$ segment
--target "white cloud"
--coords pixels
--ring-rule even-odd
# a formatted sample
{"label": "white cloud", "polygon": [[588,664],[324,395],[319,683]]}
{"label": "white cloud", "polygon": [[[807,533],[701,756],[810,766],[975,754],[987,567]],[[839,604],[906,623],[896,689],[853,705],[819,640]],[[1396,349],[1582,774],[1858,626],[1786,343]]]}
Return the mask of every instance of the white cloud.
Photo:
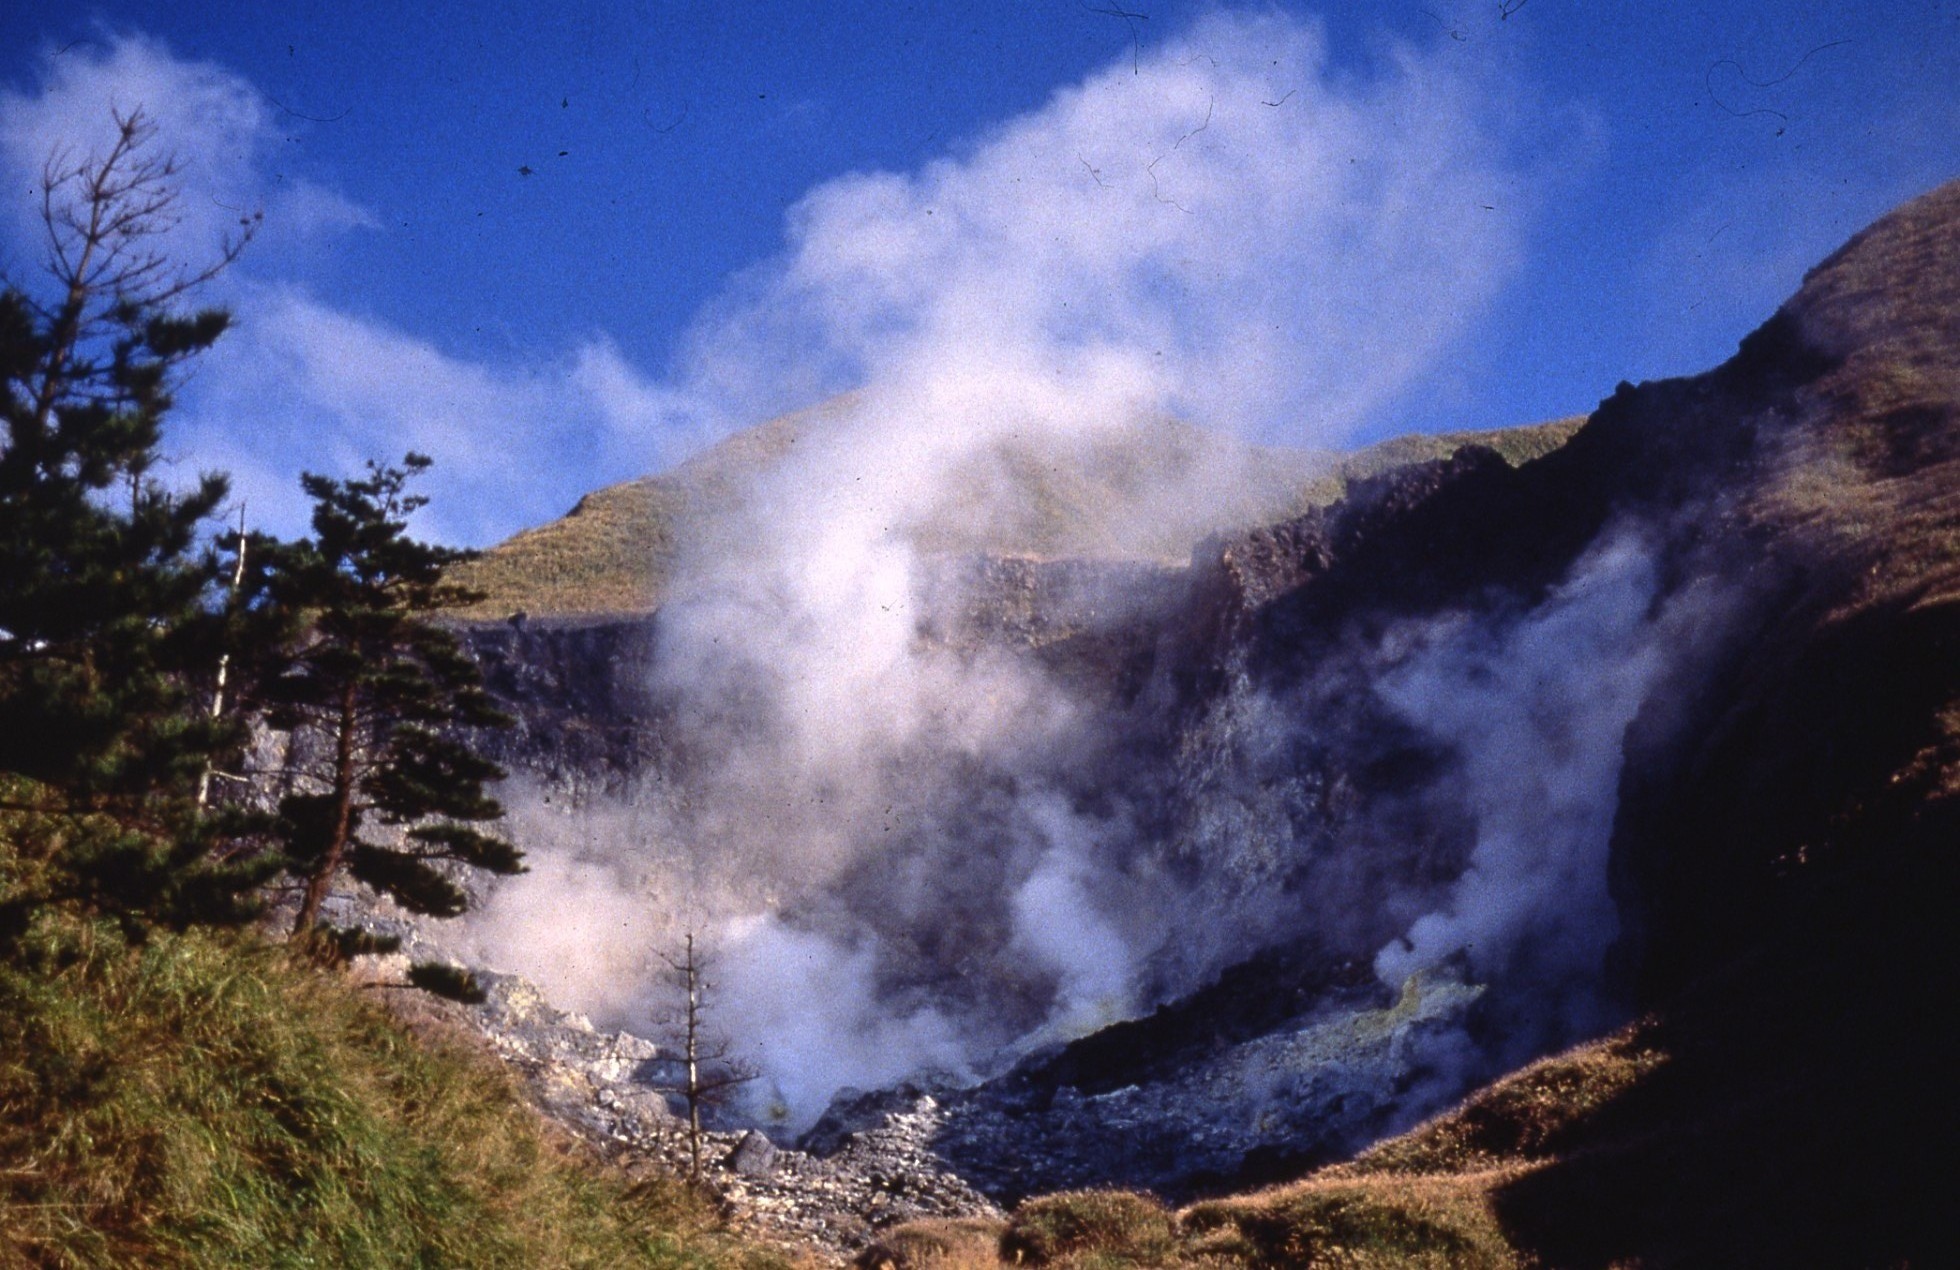
{"label": "white cloud", "polygon": [[249,286],[238,293],[236,327],[207,358],[185,395],[174,441],[191,456],[227,467],[258,524],[284,534],[304,531],[306,509],[295,478],[299,470],[352,474],[368,458],[391,459],[415,448],[438,460],[422,489],[432,497],[418,531],[445,541],[485,545],[519,528],[560,515],[601,475],[637,475],[656,446],[661,400],[605,342],[592,342],[559,359],[499,367],[448,354],[429,341],[322,303],[296,287]]}
{"label": "white cloud", "polygon": [[275,248],[288,242],[305,243],[354,230],[378,231],[383,227],[379,215],[332,189],[306,180],[295,180],[275,195],[266,211],[267,232],[277,238],[260,249]]}
{"label": "white cloud", "polygon": [[205,297],[231,308],[235,328],[193,369],[165,442],[181,468],[228,470],[256,525],[287,535],[305,532],[307,508],[296,479],[302,470],[353,475],[368,458],[392,459],[413,447],[437,457],[419,530],[439,539],[481,545],[558,514],[597,481],[639,475],[660,454],[663,429],[684,403],[641,380],[609,341],[594,338],[559,355],[501,366],[457,356],[429,339],[344,310],[278,277],[279,266],[298,252],[328,249],[346,231],[381,231],[381,219],[337,190],[302,177],[274,178],[267,167],[276,141],[273,106],[252,84],[217,65],[179,59],[156,40],[122,33],[46,55],[37,87],[0,89],[0,163],[8,188],[22,192],[1,224],[16,262],[39,257],[38,186],[51,153],[72,164],[101,156],[115,139],[111,112],[141,109],[158,125],[155,153],[180,156],[179,193],[168,250],[193,265],[209,260],[242,215],[264,210],[262,236]]}

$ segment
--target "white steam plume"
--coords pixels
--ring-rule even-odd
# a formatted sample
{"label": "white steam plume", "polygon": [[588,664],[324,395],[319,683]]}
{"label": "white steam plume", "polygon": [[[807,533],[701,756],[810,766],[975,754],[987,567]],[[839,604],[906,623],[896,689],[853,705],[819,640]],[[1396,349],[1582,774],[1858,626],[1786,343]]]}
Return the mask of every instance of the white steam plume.
{"label": "white steam plume", "polygon": [[[763,840],[811,887],[870,859],[886,870],[893,833],[912,838],[946,766],[977,762],[1014,784],[1019,807],[961,849],[995,855],[994,896],[968,895],[953,877],[929,880],[916,920],[1008,901],[967,957],[1017,990],[1045,996],[1049,1028],[1079,1027],[1126,1007],[1138,964],[1164,936],[1153,903],[1111,859],[1077,845],[1099,831],[1040,776],[1043,748],[1064,743],[1075,709],[1023,659],[957,657],[920,646],[918,531],[978,457],[1027,437],[1093,438],[1162,414],[1300,443],[1327,443],[1387,404],[1463,330],[1514,262],[1516,227],[1481,214],[1477,192],[1515,180],[1466,89],[1434,60],[1406,50],[1372,83],[1334,77],[1317,29],[1280,16],[1217,15],[1136,65],[1125,60],[919,173],[848,176],[816,190],[792,212],[790,252],[753,282],[758,294],[700,335],[696,354],[715,371],[794,392],[853,386],[855,403],[754,490],[749,521],[692,553],[666,614],[665,680],[730,746],[704,774],[716,822],[701,849],[750,855]],[[800,947],[794,963],[739,955],[725,977],[734,1002],[782,998],[782,975],[798,983],[800,1045],[767,1061],[787,1091],[797,1063],[829,1068],[792,1115],[814,1115],[824,1083],[872,1084],[883,1074],[848,1062],[865,1020],[823,1003],[864,1000],[874,945],[848,924]],[[1142,902],[1128,929],[1095,910],[1095,896]],[[970,514],[1010,519],[998,486]],[[1165,492],[1166,502],[1216,497],[1200,483]],[[965,1040],[977,1048],[1005,1039],[967,1020]]]}
{"label": "white steam plume", "polygon": [[1637,536],[1608,536],[1575,566],[1571,577],[1534,611],[1497,632],[1475,621],[1439,640],[1380,681],[1376,690],[1408,720],[1451,747],[1457,757],[1463,808],[1477,826],[1471,860],[1440,908],[1424,915],[1375,957],[1375,972],[1385,984],[1399,987],[1410,974],[1461,957],[1473,978],[1531,998],[1530,1027],[1516,1027],[1506,1043],[1525,1053],[1595,1032],[1608,1021],[1600,987],[1607,950],[1619,928],[1608,886],[1607,856],[1617,805],[1625,733],[1665,664],[1664,653],[1685,622],[1704,610],[1700,601],[1676,601],[1659,617],[1652,612],[1657,586],[1654,561]]}
{"label": "white steam plume", "polygon": [[[916,461],[976,445],[979,433],[1021,428],[1096,428],[1149,409],[1282,442],[1326,442],[1384,407],[1472,324],[1517,261],[1531,195],[1491,121],[1500,116],[1443,55],[1399,48],[1373,80],[1334,72],[1319,27],[1278,13],[1214,15],[1135,65],[1127,58],[950,156],[913,172],[848,175],[817,188],[789,213],[789,250],[701,323],[691,346],[692,380],[749,420],[844,388],[869,388],[873,429]],[[1506,191],[1506,217],[1488,214],[1495,190]]]}
{"label": "white steam plume", "polygon": [[[1068,1033],[1132,1008],[1139,968],[1177,924],[1177,891],[1143,865],[1123,808],[1101,804],[1068,774],[1099,741],[1083,735],[1085,709],[1028,657],[948,646],[930,634],[923,555],[936,519],[1008,524],[1038,512],[998,458],[1013,447],[1093,444],[1168,417],[1298,444],[1330,445],[1387,408],[1465,332],[1518,258],[1520,221],[1481,209],[1500,186],[1518,206],[1523,182],[1477,93],[1440,55],[1398,49],[1372,77],[1333,71],[1317,26],[1274,14],[1217,14],[1135,63],[1129,57],[919,172],[854,174],[817,188],[790,213],[788,250],[700,323],[680,395],[748,420],[846,388],[853,395],[798,434],[788,454],[684,543],[661,621],[657,684],[670,701],[687,814],[673,831],[696,855],[765,879],[766,904],[728,902],[718,910],[726,1017],[752,1042],[792,1125],[809,1122],[839,1085],[874,1085],[927,1065],[962,1071],[1016,1041]],[[1153,492],[1164,516],[1235,495],[1234,474],[1198,470]]]}

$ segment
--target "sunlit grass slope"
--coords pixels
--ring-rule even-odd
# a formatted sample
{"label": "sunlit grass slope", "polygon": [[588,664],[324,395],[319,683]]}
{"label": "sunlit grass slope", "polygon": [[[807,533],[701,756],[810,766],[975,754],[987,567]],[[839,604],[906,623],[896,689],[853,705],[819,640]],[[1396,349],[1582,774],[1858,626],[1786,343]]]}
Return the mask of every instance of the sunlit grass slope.
{"label": "sunlit grass slope", "polygon": [[1370,1270],[1415,1267],[1509,1270],[1535,1264],[1507,1239],[1499,1209],[1503,1189],[1581,1144],[1587,1124],[1662,1063],[1662,1055],[1631,1032],[1538,1062],[1482,1090],[1460,1107],[1396,1138],[1386,1140],[1348,1164],[1327,1168],[1297,1183],[1172,1211],[1148,1195],[1114,1191],[1069,1192],[1031,1199],[989,1230],[978,1225],[924,1222],[890,1231],[859,1262],[876,1270],[963,1270],[1004,1265],[1052,1266],[1069,1270],[1115,1270],[1119,1267],[1217,1267]]}
{"label": "sunlit grass slope", "polygon": [[[335,975],[293,965],[282,952],[247,936],[159,933],[134,944],[111,924],[45,911],[0,960],[0,1267],[702,1267],[747,1264],[679,1184],[628,1184],[545,1127],[497,1065],[458,1042],[412,1036],[366,993]],[[0,899],[18,873],[12,846],[0,836]]]}
{"label": "sunlit grass slope", "polygon": [[[1254,445],[1169,420],[1075,442],[1013,437],[966,460],[908,530],[924,551],[1182,560],[1205,535],[1266,524],[1339,499],[1347,480],[1451,453],[1465,444],[1489,444],[1515,465],[1555,448],[1577,430],[1578,418],[1491,432],[1404,436],[1343,456]],[[457,571],[457,580],[487,593],[485,601],[462,612],[476,618],[648,612],[659,605],[684,536],[741,533],[726,524],[733,509],[799,445],[819,437],[845,404],[831,403],[739,432],[668,473],[607,487],[587,495],[562,519],[521,532]],[[1194,476],[1206,494],[1200,499],[1178,498]]]}

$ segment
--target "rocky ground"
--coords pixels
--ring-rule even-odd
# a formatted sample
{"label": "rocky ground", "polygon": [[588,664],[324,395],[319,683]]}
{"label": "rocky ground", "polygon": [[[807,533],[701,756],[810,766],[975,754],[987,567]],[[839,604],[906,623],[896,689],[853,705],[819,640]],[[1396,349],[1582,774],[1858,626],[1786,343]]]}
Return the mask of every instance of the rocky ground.
{"label": "rocky ground", "polygon": [[[702,1184],[718,1198],[732,1227],[794,1252],[841,1263],[871,1242],[883,1228],[920,1218],[1000,1216],[1001,1208],[947,1168],[933,1148],[949,1111],[932,1093],[910,1089],[884,1097],[873,1114],[859,1114],[848,1129],[834,1125],[822,1155],[778,1146],[760,1132],[703,1130],[700,1165]],[[692,1169],[689,1128],[673,1093],[681,1070],[673,1052],[627,1031],[600,1031],[581,1015],[553,1008],[535,987],[518,976],[477,973],[488,997],[481,1005],[443,1010],[447,1018],[475,1030],[523,1079],[541,1109],[630,1173],[648,1169],[685,1177]],[[390,980],[406,965],[405,955],[370,960],[364,972]],[[420,940],[417,955],[430,951]]]}
{"label": "rocky ground", "polygon": [[[1035,1054],[1005,1076],[973,1088],[911,1083],[875,1092],[846,1091],[792,1149],[756,1131],[709,1129],[701,1137],[700,1175],[734,1227],[790,1250],[841,1262],[867,1247],[888,1227],[923,1218],[1001,1217],[1002,1205],[1033,1193],[1116,1183],[1182,1198],[1273,1176],[1292,1176],[1375,1135],[1425,1067],[1434,1039],[1457,1029],[1481,992],[1444,976],[1412,982],[1387,1005],[1351,991],[1280,1026],[1236,1042],[1221,1039],[1227,1012],[1202,997],[1126,1028],[1167,1034],[1199,1027],[1210,1035],[1208,1061],[1132,1071],[1096,1052],[1095,1038]],[[630,1172],[649,1169],[684,1177],[694,1169],[675,1052],[627,1031],[602,1031],[581,1015],[558,1009],[522,977],[477,971],[488,998],[478,1006],[439,1007],[452,1021],[473,1030],[524,1079],[540,1109]],[[364,960],[363,974],[398,982],[408,962],[444,955],[423,931],[370,911],[362,924],[404,937],[405,952]],[[1299,1147],[1282,1160],[1271,1152],[1275,1140]]]}
{"label": "rocky ground", "polygon": [[1207,1058],[1112,1088],[1094,1080],[1054,1081],[1042,1069],[1022,1070],[956,1096],[934,1145],[941,1157],[990,1194],[1006,1201],[1059,1190],[1114,1186],[1142,1189],[1179,1201],[1297,1176],[1399,1126],[1392,1119],[1453,1037],[1482,990],[1442,977],[1410,981],[1398,1000],[1383,1009],[1342,1001],[1244,1043],[1218,1045]]}
{"label": "rocky ground", "polygon": [[[1113,1059],[1095,1037],[1033,1054],[1006,1075],[976,1087],[909,1083],[876,1092],[845,1091],[792,1148],[753,1130],[707,1129],[701,1137],[700,1175],[734,1227],[798,1253],[841,1263],[871,1244],[888,1227],[923,1218],[1001,1217],[1003,1205],[1027,1195],[1082,1186],[1127,1185],[1182,1198],[1300,1172],[1376,1135],[1425,1068],[1436,1038],[1453,1034],[1476,1004],[1481,991],[1444,976],[1412,982],[1387,1004],[1357,987],[1330,995],[1284,1024],[1233,1041],[1231,983],[1118,1030],[1127,1059]],[[624,1168],[685,1176],[694,1170],[676,1053],[642,1036],[599,1029],[581,1015],[555,1008],[534,985],[517,976],[476,971],[487,998],[477,1006],[430,1006],[477,1035],[521,1076],[540,1109]],[[404,938],[403,952],[363,960],[360,973],[381,982],[400,982],[410,960],[450,959],[426,930],[339,896],[336,917]],[[1129,1051],[1180,1050],[1183,1034],[1205,1037],[1207,1060],[1132,1067]],[[1285,1159],[1272,1153],[1275,1140],[1295,1144]]]}

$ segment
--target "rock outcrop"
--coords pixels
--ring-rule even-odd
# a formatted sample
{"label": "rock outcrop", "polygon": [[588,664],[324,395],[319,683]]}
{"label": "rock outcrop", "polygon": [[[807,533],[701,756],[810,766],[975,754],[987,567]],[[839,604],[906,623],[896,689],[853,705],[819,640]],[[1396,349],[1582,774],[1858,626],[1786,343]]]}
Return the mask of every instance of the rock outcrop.
{"label": "rock outcrop", "polygon": [[[1955,988],[1946,931],[1960,885],[1960,326],[1960,184],[1918,199],[1849,242],[1725,365],[1703,376],[1619,388],[1567,445],[1517,468],[1477,448],[1354,483],[1343,504],[1205,544],[1189,569],[981,559],[949,563],[949,601],[922,628],[929,639],[1036,659],[1092,705],[1104,746],[1072,753],[1061,786],[1119,797],[1138,829],[1137,874],[1188,882],[1188,923],[1145,967],[1155,1014],[1033,1053],[975,1090],[914,1089],[840,1108],[809,1142],[827,1157],[718,1139],[731,1196],[843,1248],[897,1212],[973,1213],[1033,1190],[1115,1181],[1187,1196],[1290,1175],[1346,1153],[1505,1061],[1579,1038],[1568,1021],[1505,1046],[1531,1019],[1540,979],[1417,980],[1399,1001],[1372,971],[1376,952],[1445,903],[1476,857],[1478,805],[1463,792],[1464,747],[1414,725],[1375,688],[1433,630],[1508,630],[1541,614],[1604,543],[1635,540],[1650,566],[1645,614],[1671,614],[1615,751],[1619,799],[1610,820],[1611,956],[1594,969],[1601,1018],[1642,1013],[1655,1058],[1610,1104],[1575,1115],[1572,1152],[1507,1186],[1496,1202],[1509,1238],[1553,1265],[1934,1262],[1960,1244],[1937,1182],[1956,1099],[1926,1042]],[[663,762],[660,704],[643,693],[654,620],[591,627],[485,627],[470,636],[495,688],[527,721],[509,757],[563,774],[636,772]],[[589,1077],[592,1132],[652,1143],[669,1129],[631,1127],[621,1081]],[[1433,1052],[1442,1034],[1472,1037],[1481,1060]],[[1250,956],[1225,957],[1205,933],[1226,925]],[[619,1061],[596,1039],[575,1067]]]}

